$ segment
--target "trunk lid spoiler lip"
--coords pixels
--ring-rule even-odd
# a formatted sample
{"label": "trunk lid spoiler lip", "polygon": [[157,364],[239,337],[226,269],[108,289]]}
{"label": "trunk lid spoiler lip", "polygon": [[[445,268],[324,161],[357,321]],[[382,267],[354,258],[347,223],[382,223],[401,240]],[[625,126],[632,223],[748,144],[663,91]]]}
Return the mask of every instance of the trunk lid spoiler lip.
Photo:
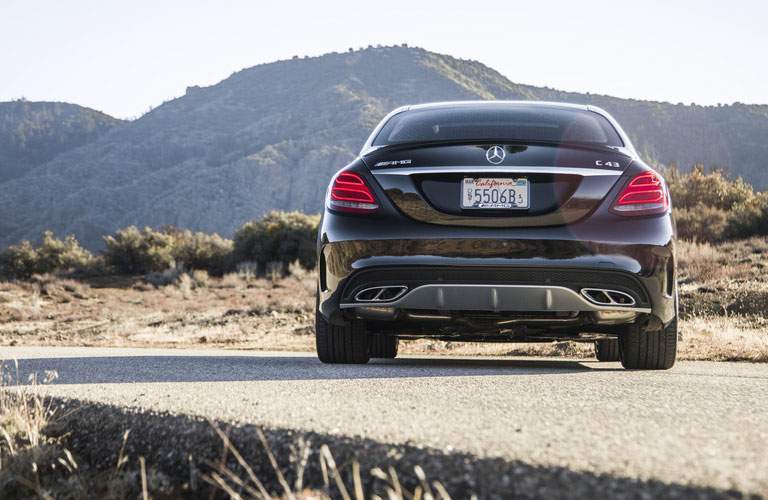
{"label": "trunk lid spoiler lip", "polygon": [[364,163],[370,167],[368,157],[375,153],[393,152],[411,149],[418,149],[444,146],[481,145],[503,144],[527,146],[541,146],[559,148],[569,148],[597,152],[618,154],[624,156],[628,159],[635,160],[639,159],[634,150],[626,147],[593,145],[581,143],[552,142],[536,141],[521,141],[509,140],[503,141],[475,140],[457,140],[453,141],[436,141],[405,143],[388,145],[370,146],[364,149],[360,152],[359,157]]}
{"label": "trunk lid spoiler lip", "polygon": [[402,149],[410,149],[428,147],[434,147],[456,145],[477,145],[510,144],[520,145],[560,147],[580,149],[603,152],[614,152],[632,158],[636,155],[632,149],[625,146],[615,146],[585,143],[579,142],[563,142],[505,139],[457,139],[455,140],[423,141],[417,142],[407,142],[384,145],[371,145],[364,148],[360,153],[360,157],[367,156],[376,151],[396,151]]}
{"label": "trunk lid spoiler lip", "polygon": [[608,169],[589,167],[527,166],[506,166],[502,167],[491,165],[487,166],[434,166],[412,167],[399,167],[379,168],[370,172],[376,177],[383,175],[395,175],[406,176],[422,174],[440,174],[445,173],[454,174],[471,173],[494,174],[500,173],[523,174],[539,173],[561,175],[576,175],[584,177],[597,176],[620,176],[624,173],[624,169]]}

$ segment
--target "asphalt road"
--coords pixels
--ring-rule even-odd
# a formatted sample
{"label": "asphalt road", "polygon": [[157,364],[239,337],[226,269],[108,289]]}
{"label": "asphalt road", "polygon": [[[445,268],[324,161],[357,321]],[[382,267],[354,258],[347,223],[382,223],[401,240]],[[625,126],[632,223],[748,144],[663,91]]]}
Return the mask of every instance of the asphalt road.
{"label": "asphalt road", "polygon": [[0,359],[18,359],[21,378],[31,371],[56,370],[60,378],[47,389],[51,394],[114,404],[326,433],[358,436],[386,443],[407,443],[476,455],[601,474],[768,494],[768,364],[680,362],[669,372],[636,372],[622,370],[618,363],[581,362],[561,359],[409,357],[359,366],[322,366],[312,354],[247,352],[241,351],[17,347],[0,349]]}

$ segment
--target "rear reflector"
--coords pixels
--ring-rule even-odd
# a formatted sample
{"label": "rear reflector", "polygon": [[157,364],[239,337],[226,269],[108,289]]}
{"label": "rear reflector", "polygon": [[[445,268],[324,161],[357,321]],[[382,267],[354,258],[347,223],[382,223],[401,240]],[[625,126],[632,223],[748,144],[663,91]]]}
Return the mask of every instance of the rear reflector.
{"label": "rear reflector", "polygon": [[341,172],[333,179],[328,200],[328,208],[340,211],[359,213],[368,213],[377,210],[379,206],[372,191],[365,181],[359,174],[352,172]]}
{"label": "rear reflector", "polygon": [[624,188],[618,196],[612,208],[613,211],[621,215],[633,216],[638,215],[645,215],[662,213],[666,212],[669,207],[669,194],[666,185],[661,177],[654,172],[645,172],[633,178]]}

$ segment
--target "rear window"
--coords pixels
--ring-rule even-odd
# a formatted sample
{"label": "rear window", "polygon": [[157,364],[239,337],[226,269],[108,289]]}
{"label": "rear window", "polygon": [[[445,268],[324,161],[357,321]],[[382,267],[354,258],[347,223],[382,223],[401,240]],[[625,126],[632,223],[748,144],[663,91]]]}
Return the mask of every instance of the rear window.
{"label": "rear window", "polygon": [[621,139],[609,121],[599,114],[587,110],[522,106],[496,107],[490,106],[414,109],[393,116],[383,127],[373,141],[373,145],[388,145],[440,141],[485,140],[492,142],[514,141],[521,142],[578,143],[611,146],[623,146]]}

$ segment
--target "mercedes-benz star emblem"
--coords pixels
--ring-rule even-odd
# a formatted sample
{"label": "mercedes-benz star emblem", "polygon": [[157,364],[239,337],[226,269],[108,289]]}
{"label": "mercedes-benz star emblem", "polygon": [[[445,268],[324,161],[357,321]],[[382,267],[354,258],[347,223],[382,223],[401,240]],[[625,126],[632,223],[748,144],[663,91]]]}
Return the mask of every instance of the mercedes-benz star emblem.
{"label": "mercedes-benz star emblem", "polygon": [[492,164],[500,164],[504,159],[506,155],[504,148],[498,145],[496,145],[489,148],[486,152],[486,159]]}

